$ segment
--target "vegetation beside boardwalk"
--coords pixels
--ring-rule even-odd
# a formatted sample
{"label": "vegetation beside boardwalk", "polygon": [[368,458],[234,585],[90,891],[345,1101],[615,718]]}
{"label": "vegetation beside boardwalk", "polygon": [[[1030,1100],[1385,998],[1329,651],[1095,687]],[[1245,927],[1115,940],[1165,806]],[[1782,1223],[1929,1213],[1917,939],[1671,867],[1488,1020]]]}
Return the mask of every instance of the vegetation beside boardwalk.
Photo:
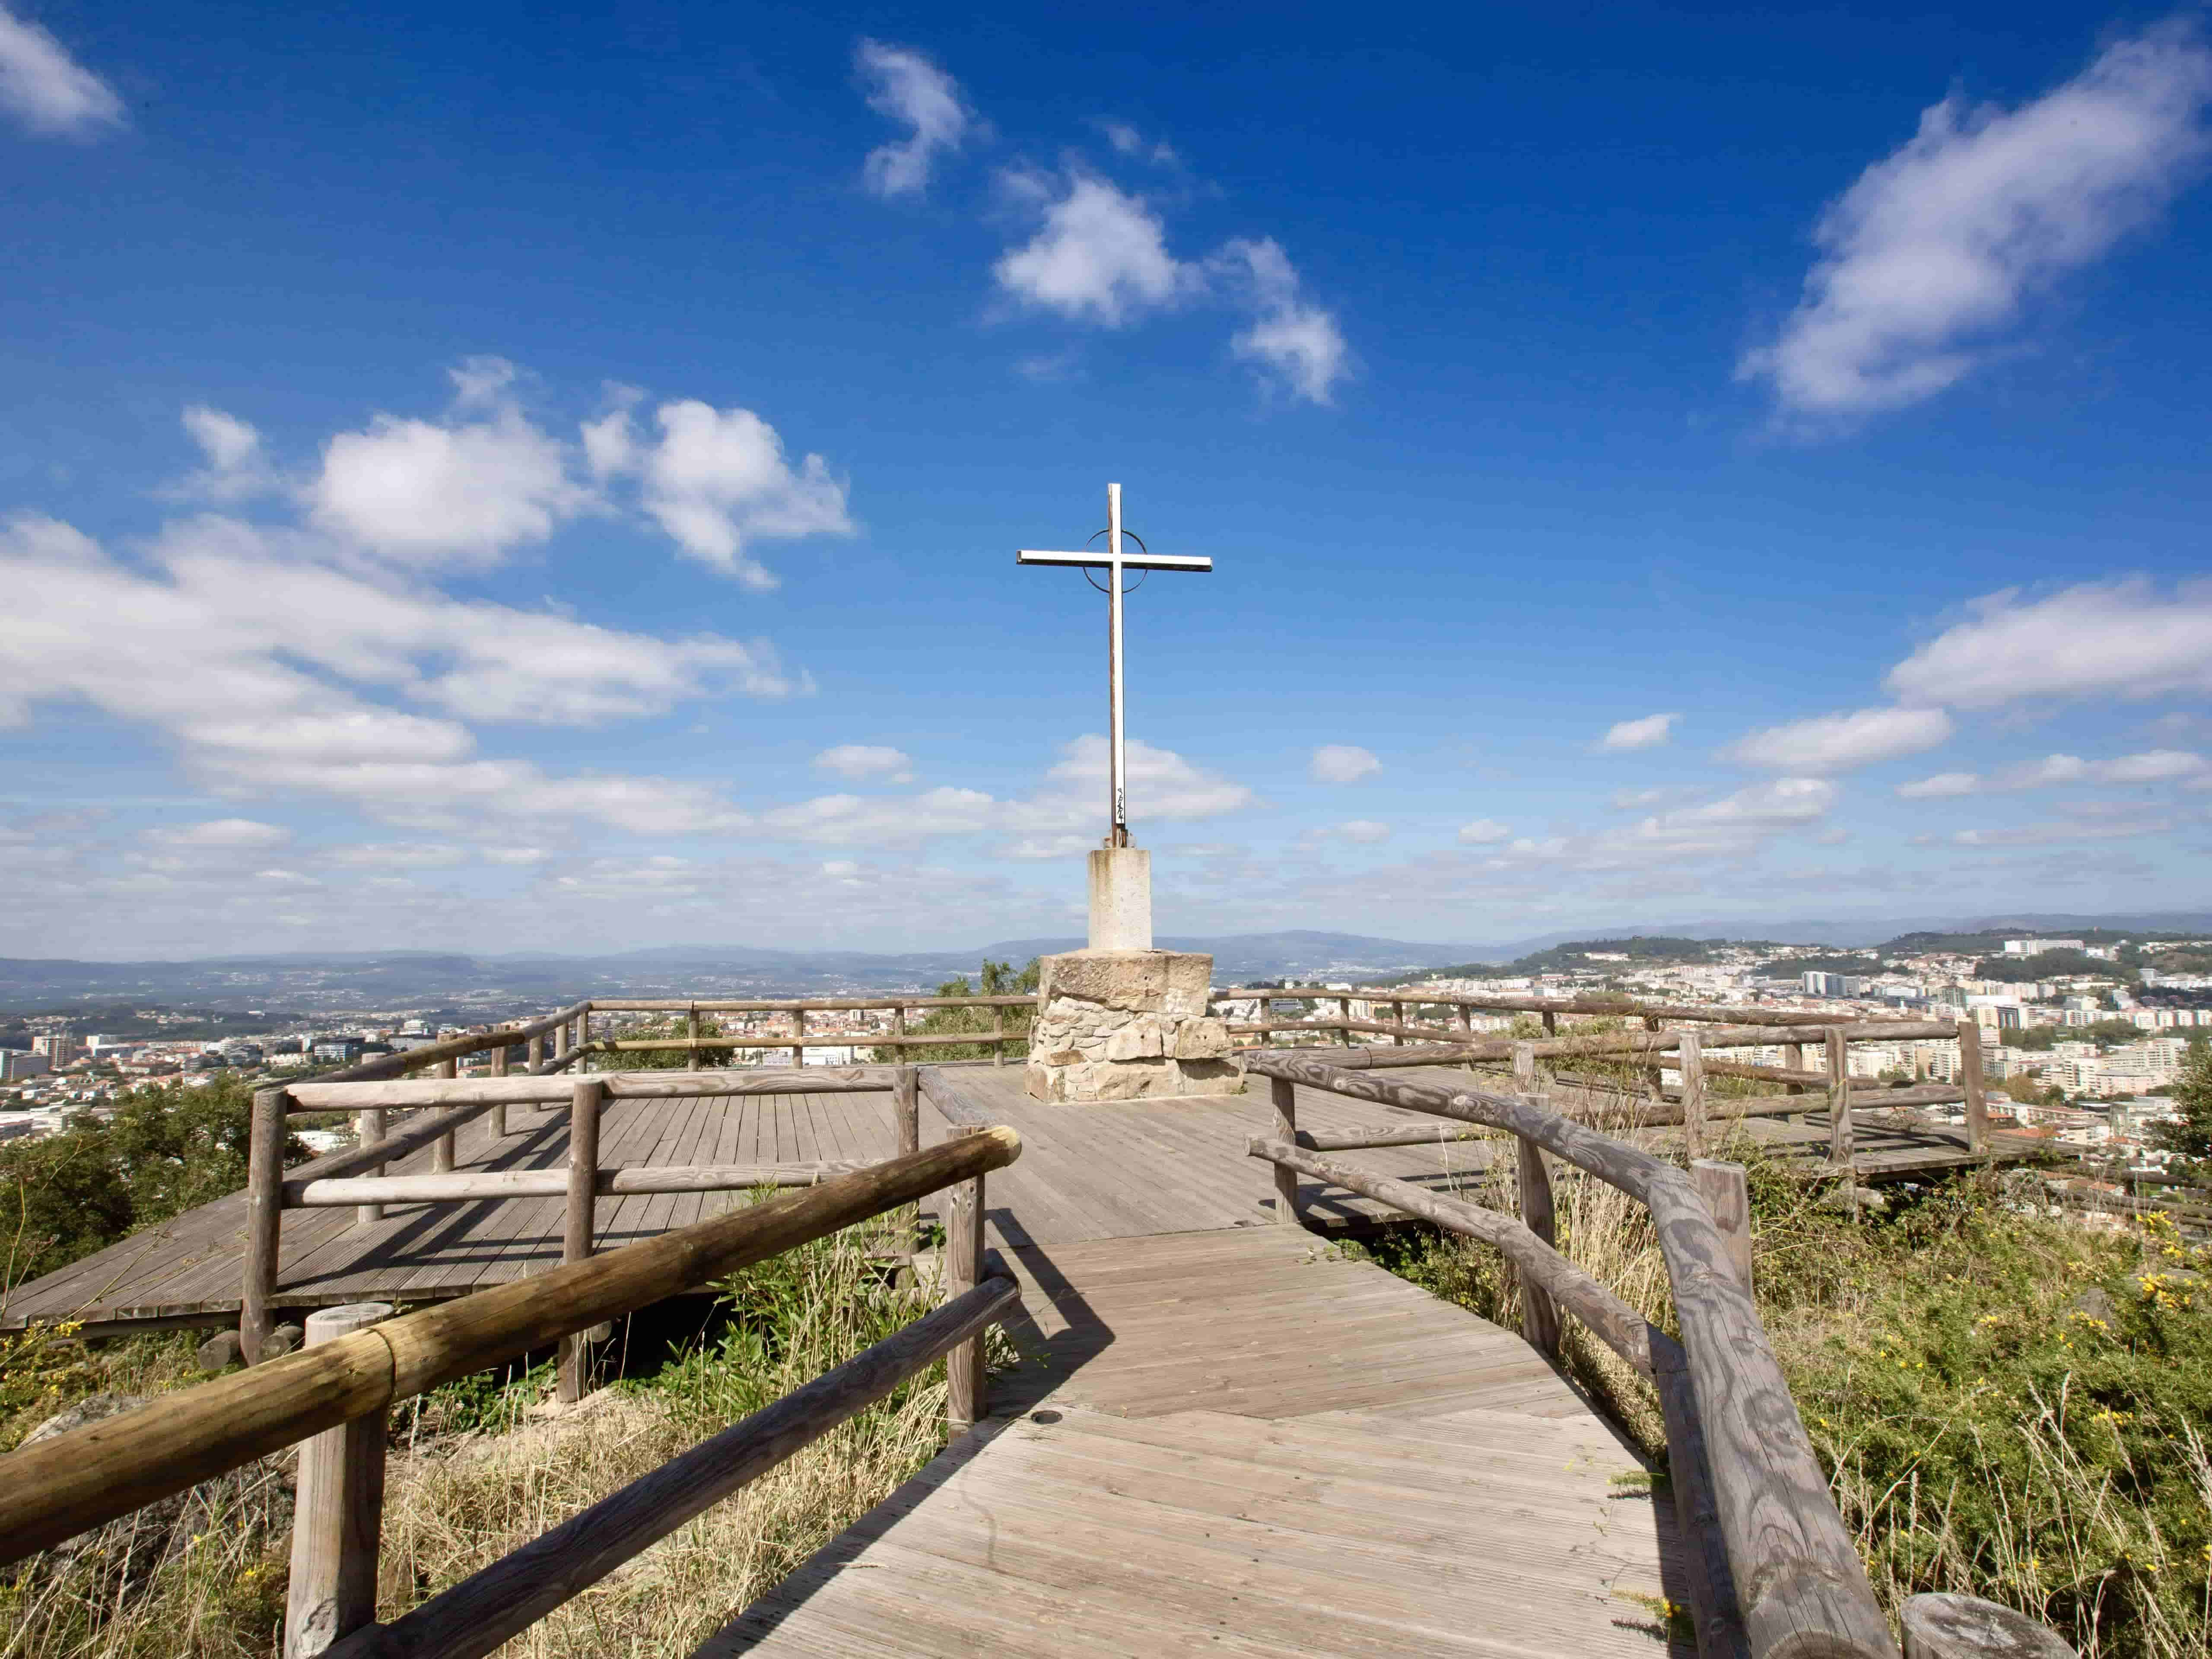
{"label": "vegetation beside boardwalk", "polygon": [[[1755,1145],[1740,1138],[1722,1152],[1750,1169],[1756,1300],[1838,1503],[1887,1605],[1931,1589],[1976,1595],[2022,1609],[2068,1637],[2087,1659],[2180,1659],[2212,1645],[2212,1258],[2183,1243],[2163,1216],[2142,1224],[2096,1230],[2045,1212],[2039,1182],[1990,1172],[1888,1195],[1886,1208],[1853,1221],[1832,1186],[1804,1183],[1760,1161]],[[1647,1213],[1632,1199],[1562,1166],[1557,1180],[1562,1249],[1658,1325],[1673,1329],[1670,1297]],[[1518,1328],[1518,1297],[1494,1250],[1426,1232],[1376,1251],[1395,1271],[1497,1322]],[[1641,1378],[1569,1320],[1568,1364],[1655,1453],[1664,1456],[1656,1401]],[[1479,1199],[1512,1210],[1510,1177]]]}
{"label": "vegetation beside boardwalk", "polygon": [[[678,1348],[656,1366],[550,1416],[532,1413],[552,1395],[551,1367],[524,1364],[450,1384],[394,1412],[384,1529],[380,1613],[393,1618],[685,1449],[840,1364],[933,1308],[933,1291],[891,1280],[867,1253],[906,1221],[903,1213],[857,1227],[763,1263],[718,1285],[722,1311],[709,1333]],[[913,1474],[945,1443],[942,1365],[932,1368],[588,1591],[501,1650],[530,1659],[611,1652],[686,1652]],[[269,1655],[279,1640],[289,1561],[286,1508],[251,1490],[233,1494],[173,1532],[121,1582],[113,1564],[122,1552],[106,1538],[70,1559],[0,1571],[0,1659],[191,1655],[233,1659]],[[192,1336],[135,1339],[94,1354],[53,1331],[41,1338],[50,1365],[9,1422],[5,1446],[71,1398],[101,1390],[153,1394],[200,1380],[191,1362]]]}

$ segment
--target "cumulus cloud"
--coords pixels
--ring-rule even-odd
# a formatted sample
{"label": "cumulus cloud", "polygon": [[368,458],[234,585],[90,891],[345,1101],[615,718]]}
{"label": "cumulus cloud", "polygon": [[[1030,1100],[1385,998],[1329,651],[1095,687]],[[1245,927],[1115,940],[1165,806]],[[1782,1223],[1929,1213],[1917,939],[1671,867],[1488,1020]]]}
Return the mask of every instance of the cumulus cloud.
{"label": "cumulus cloud", "polygon": [[1333,313],[1301,297],[1299,276],[1281,246],[1272,239],[1237,239],[1227,243],[1215,258],[1216,268],[1234,273],[1232,280],[1256,313],[1253,323],[1231,338],[1233,354],[1256,364],[1268,380],[1310,402],[1326,405],[1332,401],[1332,389],[1348,370],[1348,348]]}
{"label": "cumulus cloud", "polygon": [[1820,775],[1844,771],[1930,749],[1948,739],[1954,728],[1950,717],[1939,708],[1890,708],[1865,709],[1808,719],[1751,732],[1721,751],[1724,759],[1760,769]]}
{"label": "cumulus cloud", "polygon": [[120,125],[125,118],[122,101],[105,81],[80,64],[50,32],[0,6],[0,106],[31,131],[42,135],[82,136]]}
{"label": "cumulus cloud", "polygon": [[264,453],[261,435],[252,424],[206,404],[191,404],[185,409],[180,418],[185,431],[202,453],[205,463],[165,493],[172,498],[228,504],[273,491],[281,486],[277,475]]}
{"label": "cumulus cloud", "polygon": [[364,431],[337,434],[324,446],[320,471],[307,489],[311,514],[317,526],[394,563],[421,568],[488,567],[513,548],[544,541],[560,524],[591,502],[590,494],[571,477],[565,447],[532,423],[504,390],[514,372],[502,360],[478,358],[453,369],[458,410],[477,411],[445,423],[379,415]]}
{"label": "cumulus cloud", "polygon": [[2159,750],[2094,762],[2067,754],[2052,754],[1989,776],[1961,772],[1947,773],[1899,786],[1896,793],[1906,799],[1954,797],[1983,793],[2009,793],[2085,782],[2124,785],[2142,785],[2198,779],[2211,770],[2203,757],[2191,750]]}
{"label": "cumulus cloud", "polygon": [[[1817,824],[1832,809],[1838,796],[1837,786],[1822,777],[1785,777],[1740,791],[1713,802],[1654,815],[1638,822],[1624,834],[1626,846],[1663,852],[1671,856],[1747,854],[1773,833]],[[1616,849],[1624,844],[1623,840],[1613,841]]]}
{"label": "cumulus cloud", "polygon": [[1969,617],[1917,649],[1887,675],[1887,688],[1901,698],[1972,708],[1993,708],[2020,702],[2071,701],[2100,696],[2138,700],[2165,695],[2212,696],[2212,580],[2195,580],[2165,588],[2141,576],[2108,582],[2082,584],[2033,599],[2014,588],[1972,601]]}
{"label": "cumulus cloud", "polygon": [[[461,601],[313,562],[314,539],[210,516],[172,526],[152,544],[149,570],[122,564],[69,525],[21,514],[0,529],[0,579],[33,625],[0,632],[0,722],[22,724],[38,702],[76,700],[164,735],[194,775],[228,793],[306,793],[343,800],[386,821],[576,818],[640,833],[682,834],[738,827],[744,819],[714,787],[676,781],[599,775],[555,779],[531,763],[479,757],[474,733],[456,717],[575,725],[664,711],[684,701],[737,690],[772,696],[791,690],[769,647],[709,636],[672,641],[483,601]],[[397,695],[436,712],[392,707],[375,695]]]}
{"label": "cumulus cloud", "polygon": [[908,137],[880,146],[867,156],[863,174],[870,191],[886,198],[924,192],[938,157],[957,151],[975,121],[962,99],[957,82],[918,51],[864,39],[855,52],[856,70],[865,82],[869,107],[910,129]]}
{"label": "cumulus cloud", "polygon": [[1678,713],[1663,713],[1619,722],[1610,726],[1599,743],[1600,749],[1609,751],[1640,750],[1662,745],[1670,739],[1674,726],[1680,717]]}
{"label": "cumulus cloud", "polygon": [[701,400],[684,399],[661,404],[654,415],[661,434],[657,442],[642,443],[631,430],[629,410],[622,407],[586,428],[586,450],[595,471],[604,477],[635,471],[641,477],[641,505],[682,550],[709,568],[757,591],[775,588],[779,579],[749,552],[749,544],[758,539],[852,532],[845,487],[819,454],[808,454],[793,468],[775,428],[753,411],[738,407],[718,410]]}
{"label": "cumulus cloud", "polygon": [[[1097,846],[1105,817],[1108,740],[1094,733],[1066,743],[1038,788],[1025,797],[1005,799],[978,790],[942,787],[908,796],[864,797],[840,793],[770,809],[757,815],[757,828],[778,837],[814,845],[908,847],[939,838],[989,835],[1003,838],[1002,854],[1018,859],[1060,858]],[[1199,766],[1177,753],[1132,738],[1127,746],[1130,813],[1133,822],[1188,821],[1223,815],[1259,804],[1251,789]]]}
{"label": "cumulus cloud", "polygon": [[1381,769],[1382,763],[1370,750],[1358,745],[1330,744],[1316,748],[1310,760],[1310,775],[1316,781],[1331,784],[1351,784]]}
{"label": "cumulus cloud", "polygon": [[1744,357],[1738,378],[1769,381],[1781,409],[1795,416],[1832,420],[1915,404],[1953,385],[1989,356],[1996,334],[2018,322],[2030,301],[2145,222],[2197,168],[2207,148],[2203,112],[2212,90],[2212,59],[2189,27],[2172,24],[2113,44],[2075,79],[2017,110],[1969,106],[1955,95],[1924,111],[1914,138],[1868,171],[1823,214],[1813,234],[1820,252],[1800,303],[1773,343]]}
{"label": "cumulus cloud", "polygon": [[1456,839],[1462,844],[1478,846],[1491,846],[1508,841],[1511,836],[1510,826],[1498,820],[1488,818],[1479,818],[1459,827]]}
{"label": "cumulus cloud", "polygon": [[895,785],[913,781],[912,759],[896,747],[849,744],[834,746],[817,754],[811,763],[817,769],[854,781],[878,779]]}
{"label": "cumulus cloud", "polygon": [[1000,257],[994,273],[1000,287],[1018,300],[1077,320],[1118,327],[1146,313],[1176,304],[1203,289],[1203,270],[1178,260],[1168,251],[1162,221],[1140,197],[1126,193],[1106,179],[1079,173],[1058,179],[1031,173],[1006,174],[1008,188],[1041,208],[1042,224],[1029,243]]}

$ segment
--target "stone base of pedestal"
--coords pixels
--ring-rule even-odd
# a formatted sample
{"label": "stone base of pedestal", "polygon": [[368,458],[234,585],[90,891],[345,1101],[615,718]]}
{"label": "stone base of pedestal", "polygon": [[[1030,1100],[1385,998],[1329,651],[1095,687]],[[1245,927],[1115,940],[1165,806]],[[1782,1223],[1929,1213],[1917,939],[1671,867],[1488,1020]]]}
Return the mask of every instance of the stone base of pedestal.
{"label": "stone base of pedestal", "polygon": [[1030,1034],[1025,1087],[1038,1100],[1071,1103],[1241,1092],[1245,1085],[1241,1061],[1233,1053],[1225,1023],[1207,1012],[1212,958],[1206,954],[1155,951],[1084,950],[1042,958],[1039,1015]]}

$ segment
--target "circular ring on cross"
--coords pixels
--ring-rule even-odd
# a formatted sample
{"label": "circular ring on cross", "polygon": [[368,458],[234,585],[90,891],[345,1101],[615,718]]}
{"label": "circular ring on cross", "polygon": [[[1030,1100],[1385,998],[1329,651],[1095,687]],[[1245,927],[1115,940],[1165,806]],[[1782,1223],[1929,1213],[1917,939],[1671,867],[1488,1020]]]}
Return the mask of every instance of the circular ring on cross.
{"label": "circular ring on cross", "polygon": [[[1137,543],[1140,550],[1148,555],[1149,550],[1136,533],[1124,527],[1121,533],[1129,539]],[[1086,568],[1082,573],[1087,582],[1101,593],[1109,592],[1109,589],[1097,582]],[[1138,582],[1122,590],[1125,595],[1134,592],[1142,586],[1150,572],[1140,571]],[[1093,534],[1086,543],[1086,547],[1110,532],[1110,526]]]}

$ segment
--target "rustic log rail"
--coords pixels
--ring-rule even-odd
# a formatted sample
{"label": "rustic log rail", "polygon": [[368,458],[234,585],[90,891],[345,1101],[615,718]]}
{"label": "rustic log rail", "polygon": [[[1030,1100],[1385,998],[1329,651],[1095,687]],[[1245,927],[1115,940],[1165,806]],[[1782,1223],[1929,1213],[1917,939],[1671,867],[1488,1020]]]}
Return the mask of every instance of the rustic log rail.
{"label": "rustic log rail", "polygon": [[949,1352],[967,1373],[962,1410],[969,1422],[980,1413],[980,1352],[981,1334],[1019,1301],[1012,1279],[988,1278],[845,1364],[705,1443],[387,1627],[374,1627],[376,1473],[363,1460],[381,1460],[384,1414],[394,1403],[559,1340],[951,1187],[980,1216],[984,1176],[1018,1158],[1022,1144],[1012,1129],[988,1127],[830,1179],[818,1186],[392,1320],[368,1307],[318,1329],[315,1345],[0,1457],[0,1565],[5,1565],[309,1437],[337,1434],[303,1459],[318,1510],[295,1524],[294,1581],[303,1589],[291,1607],[285,1653],[484,1655],[652,1543]]}
{"label": "rustic log rail", "polygon": [[[888,1092],[902,1115],[912,1115],[915,1093],[889,1067],[813,1068],[779,1072],[594,1073],[578,1078],[553,1075],[586,1050],[578,1042],[522,1076],[354,1080],[325,1079],[256,1092],[249,1149],[247,1236],[241,1270],[240,1345],[247,1364],[258,1364],[279,1304],[283,1212],[285,1209],[355,1206],[365,1219],[374,1220],[392,1204],[456,1204],[553,1196],[565,1197],[563,1258],[572,1262],[591,1253],[597,1199],[603,1195],[724,1191],[814,1184],[851,1166],[826,1164],[599,1168],[598,1122],[606,1100],[690,1096],[862,1091]],[[465,1172],[455,1170],[451,1149],[459,1127],[495,1112],[495,1137],[505,1131],[504,1110],[511,1104],[559,1104],[568,1105],[569,1157],[566,1170]],[[286,1119],[347,1109],[380,1129],[387,1109],[409,1106],[434,1109],[397,1131],[286,1172],[281,1163]],[[428,1175],[390,1176],[374,1172],[428,1143],[447,1149]],[[583,1344],[563,1348],[562,1398],[574,1399],[581,1387]],[[910,1133],[902,1117],[901,1145],[919,1146],[918,1130]]]}
{"label": "rustic log rail", "polygon": [[[1512,1133],[1531,1158],[1546,1152],[1637,1197],[1651,1211],[1674,1297],[1691,1401],[1709,1461],[1712,1498],[1742,1630],[1753,1656],[1829,1655],[1891,1659],[1897,1650],[1853,1544],[1829,1497],[1826,1485],[1728,1243],[1688,1174],[1547,1109],[1538,1097],[1367,1075],[1289,1054],[1259,1050],[1247,1055],[1248,1069],[1272,1079]],[[1633,1364],[1637,1332],[1623,1329],[1619,1311],[1549,1248],[1531,1226],[1528,1240],[1456,1214],[1461,1231],[1514,1243],[1510,1259],[1549,1308],[1562,1303]],[[1319,1164],[1279,1136],[1253,1142],[1252,1152],[1284,1169]],[[1647,1335],[1641,1344],[1646,1373],[1655,1369]],[[1370,1178],[1364,1190],[1397,1203]],[[1724,1625],[1705,1641],[1725,1643]]]}

